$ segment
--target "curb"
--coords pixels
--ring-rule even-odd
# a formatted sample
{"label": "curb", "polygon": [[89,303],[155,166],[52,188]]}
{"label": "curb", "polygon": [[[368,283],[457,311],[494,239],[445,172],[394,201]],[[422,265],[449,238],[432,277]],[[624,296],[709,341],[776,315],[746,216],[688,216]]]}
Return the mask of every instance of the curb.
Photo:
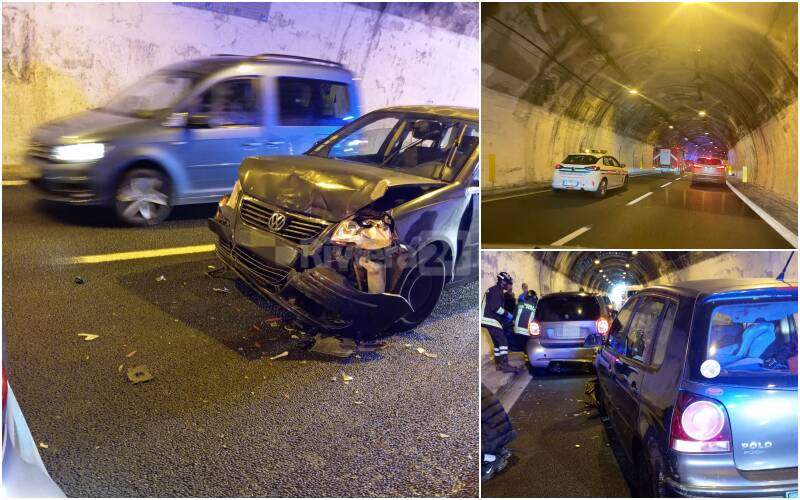
{"label": "curb", "polygon": [[750,208],[782,237],[796,249],[798,246],[798,236],[778,221],[735,187],[726,178],[726,184],[731,191],[735,194]]}

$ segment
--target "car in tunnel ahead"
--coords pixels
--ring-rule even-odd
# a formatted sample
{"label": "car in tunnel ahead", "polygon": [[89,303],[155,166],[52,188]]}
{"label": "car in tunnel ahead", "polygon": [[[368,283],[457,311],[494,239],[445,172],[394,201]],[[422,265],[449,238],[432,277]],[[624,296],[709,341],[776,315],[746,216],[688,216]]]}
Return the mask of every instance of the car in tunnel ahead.
{"label": "car in tunnel ahead", "polygon": [[27,159],[40,174],[33,182],[48,199],[75,204],[105,205],[113,208],[120,220],[131,225],[155,225],[164,220],[174,205],[213,203],[230,190],[236,180],[240,162],[247,156],[299,154],[360,115],[359,93],[352,74],[339,63],[312,58],[274,54],[262,54],[255,56],[220,55],[173,64],[145,77],[101,107],[49,123],[34,131]]}
{"label": "car in tunnel ahead", "polygon": [[220,200],[217,214],[209,220],[209,228],[217,235],[216,255],[248,285],[308,323],[324,331],[363,340],[413,328],[424,321],[435,307],[446,283],[476,277],[479,254],[478,226],[479,214],[479,134],[477,109],[441,106],[401,106],[374,111],[339,130],[301,156],[251,157],[243,162],[232,194]]}
{"label": "car in tunnel ahead", "polygon": [[529,325],[530,336],[526,348],[530,369],[535,375],[546,370],[560,371],[565,368],[574,367],[591,368],[598,347],[602,338],[608,331],[612,313],[602,295],[582,292],[561,292],[543,295],[539,300],[533,319]]}
{"label": "car in tunnel ahead", "polygon": [[691,185],[703,183],[726,184],[726,168],[724,162],[718,158],[700,157],[693,165],[691,169]]}
{"label": "car in tunnel ahead", "polygon": [[798,286],[768,279],[694,281],[644,289],[623,306],[594,362],[598,378],[597,398],[602,413],[606,414],[629,459],[636,465],[636,486],[641,496],[797,497],[798,483],[797,345]]}
{"label": "car in tunnel ahead", "polygon": [[628,184],[628,174],[625,164],[621,164],[617,159],[609,155],[603,150],[589,150],[583,153],[569,154],[564,160],[553,167],[554,171],[551,185],[554,192],[558,193],[566,191],[584,191],[591,192],[598,197],[604,197],[609,189],[626,189]]}

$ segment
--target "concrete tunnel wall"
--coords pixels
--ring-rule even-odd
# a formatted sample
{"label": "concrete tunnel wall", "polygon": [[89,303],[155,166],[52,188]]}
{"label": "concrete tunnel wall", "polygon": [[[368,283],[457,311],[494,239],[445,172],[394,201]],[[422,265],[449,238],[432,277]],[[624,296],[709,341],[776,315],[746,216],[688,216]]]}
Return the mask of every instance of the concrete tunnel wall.
{"label": "concrete tunnel wall", "polygon": [[93,4],[89,3],[4,3],[2,8],[3,26],[3,166],[21,164],[31,131],[43,122],[103,104],[115,93],[147,73],[174,62],[219,53],[251,54],[274,52],[340,61],[360,79],[363,112],[390,105],[409,104],[479,105],[479,51],[476,4],[372,4],[371,8],[352,3],[273,3],[260,7],[270,9],[265,20],[252,19],[166,3]]}
{"label": "concrete tunnel wall", "polygon": [[797,282],[798,273],[797,252],[764,251],[739,251],[735,252],[728,252],[663,275],[647,284],[648,286],[694,280],[725,278],[776,278],[781,271],[789,258],[793,254],[792,260],[786,271],[785,280]]}

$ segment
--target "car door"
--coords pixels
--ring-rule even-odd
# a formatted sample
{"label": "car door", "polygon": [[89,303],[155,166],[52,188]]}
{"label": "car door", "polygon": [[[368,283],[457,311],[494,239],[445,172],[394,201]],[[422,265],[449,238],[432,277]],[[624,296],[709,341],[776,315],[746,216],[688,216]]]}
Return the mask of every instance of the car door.
{"label": "car door", "polygon": [[192,192],[190,196],[194,198],[217,197],[229,192],[236,180],[239,166],[244,158],[268,153],[264,138],[263,104],[261,78],[257,76],[242,76],[222,80],[214,83],[194,98],[187,107],[188,117],[185,141],[173,144],[185,165]]}
{"label": "car door", "polygon": [[646,294],[640,294],[637,303],[637,307],[630,321],[626,336],[626,344],[624,354],[617,359],[612,368],[617,399],[616,404],[619,416],[619,432],[624,444],[631,443],[636,433],[641,398],[641,394],[644,378],[650,369],[650,362],[655,341],[661,319],[668,306],[668,299],[660,295]]}
{"label": "car door", "polygon": [[612,425],[616,418],[619,395],[615,394],[617,387],[613,380],[614,372],[614,365],[619,357],[623,355],[626,347],[627,327],[638,299],[634,298],[627,301],[612,322],[609,331],[602,348],[599,352],[595,363],[598,380],[607,410],[612,419]]}
{"label": "car door", "polygon": [[302,154],[311,148],[316,142],[326,138],[358,116],[358,99],[353,84],[346,82],[298,75],[296,76],[276,76],[269,79],[272,108],[274,112],[270,113],[272,124],[270,128],[270,142],[273,146],[282,150],[280,154]]}
{"label": "car door", "polygon": [[605,162],[605,168],[607,169],[610,187],[619,187],[623,184],[624,176],[624,170],[619,163],[613,156],[607,156],[604,158]]}

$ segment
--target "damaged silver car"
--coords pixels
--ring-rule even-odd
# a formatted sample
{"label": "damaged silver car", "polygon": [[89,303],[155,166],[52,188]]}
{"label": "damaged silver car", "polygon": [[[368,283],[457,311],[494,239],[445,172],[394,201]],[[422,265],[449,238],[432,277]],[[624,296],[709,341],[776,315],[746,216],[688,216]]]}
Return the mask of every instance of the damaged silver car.
{"label": "damaged silver car", "polygon": [[479,252],[478,226],[479,192],[479,126],[477,109],[435,106],[402,106],[371,112],[316,144],[303,156],[253,157],[243,160],[233,192],[221,200],[217,212],[208,225],[217,236],[216,251],[223,263],[252,288],[326,333],[366,340],[416,327],[430,315],[447,283],[476,278]]}

